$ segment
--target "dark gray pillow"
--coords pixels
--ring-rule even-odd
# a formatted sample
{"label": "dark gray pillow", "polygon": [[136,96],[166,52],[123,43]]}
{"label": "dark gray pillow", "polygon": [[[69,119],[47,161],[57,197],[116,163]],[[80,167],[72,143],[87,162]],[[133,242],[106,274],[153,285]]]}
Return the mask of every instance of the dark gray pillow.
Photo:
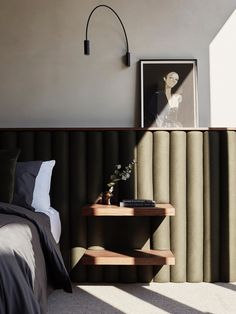
{"label": "dark gray pillow", "polygon": [[15,177],[15,186],[13,199],[12,203],[16,205],[24,207],[29,209],[33,211],[36,210],[32,207],[33,197],[33,193],[34,191],[36,178],[39,172],[40,168],[42,164],[42,161],[29,161],[27,162],[18,162],[16,166]]}
{"label": "dark gray pillow", "polygon": [[5,149],[1,149],[0,152],[0,202],[11,203],[12,201],[14,188],[15,176],[15,170],[17,159],[19,155],[20,151],[19,149],[9,150]]}

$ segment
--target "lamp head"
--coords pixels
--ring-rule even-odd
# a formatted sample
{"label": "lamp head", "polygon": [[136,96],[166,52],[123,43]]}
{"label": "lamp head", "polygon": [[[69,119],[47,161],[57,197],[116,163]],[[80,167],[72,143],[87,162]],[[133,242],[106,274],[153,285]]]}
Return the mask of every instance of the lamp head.
{"label": "lamp head", "polygon": [[125,60],[126,58],[125,62],[128,67],[130,67],[130,58],[131,60],[130,56],[130,52],[128,50],[125,57]]}
{"label": "lamp head", "polygon": [[90,55],[90,44],[89,40],[85,39],[87,40],[84,40],[84,54],[86,55]]}

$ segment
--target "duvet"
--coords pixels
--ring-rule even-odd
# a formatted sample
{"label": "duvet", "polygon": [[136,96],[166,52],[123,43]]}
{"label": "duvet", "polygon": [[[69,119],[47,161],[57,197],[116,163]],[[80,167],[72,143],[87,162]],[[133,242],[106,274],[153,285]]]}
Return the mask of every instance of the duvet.
{"label": "duvet", "polygon": [[42,314],[46,313],[47,299],[47,287],[48,283],[55,289],[60,288],[71,293],[71,283],[58,247],[50,231],[50,222],[47,216],[41,213],[36,213],[21,207],[0,202],[0,314],[15,314],[19,313],[30,314]]}

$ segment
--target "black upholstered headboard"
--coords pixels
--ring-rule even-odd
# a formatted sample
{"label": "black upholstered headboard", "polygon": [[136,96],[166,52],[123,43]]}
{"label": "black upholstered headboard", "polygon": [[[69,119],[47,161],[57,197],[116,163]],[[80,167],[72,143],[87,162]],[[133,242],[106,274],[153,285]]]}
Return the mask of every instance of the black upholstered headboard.
{"label": "black upholstered headboard", "polygon": [[69,230],[69,188],[68,181],[69,179],[68,140],[69,136],[67,132],[40,131],[32,130],[0,130],[0,148],[20,148],[21,152],[19,158],[20,161],[56,159],[56,165],[53,174],[51,194],[52,204],[54,207],[60,211],[63,227],[63,231],[61,247],[63,252],[63,256],[68,267],[69,263],[69,253],[68,255],[70,237]]}
{"label": "black upholstered headboard", "polygon": [[[159,282],[171,281],[175,282],[224,281],[236,281],[236,227],[236,199],[235,195],[236,179],[236,131],[210,130],[144,130],[128,129],[108,130],[80,129],[66,130],[50,129],[2,130],[0,132],[0,148],[21,148],[20,160],[41,160],[56,159],[56,164],[53,175],[51,194],[52,205],[60,211],[62,226],[61,249],[66,264],[74,280],[83,281],[124,281],[129,282],[153,280]],[[171,218],[129,218],[86,218],[81,215],[81,209],[84,204],[93,202],[99,193],[104,189],[109,176],[113,172],[115,164],[120,163],[125,165],[135,158],[137,162],[134,174],[130,180],[121,183],[115,192],[114,201],[125,198],[149,198],[161,203],[172,203],[176,209],[176,216]],[[113,250],[122,246],[129,248],[147,248],[172,249],[176,259],[175,266],[154,267],[150,266],[83,266],[78,264],[81,249],[89,247],[103,247]],[[103,233],[100,229],[103,224]]]}

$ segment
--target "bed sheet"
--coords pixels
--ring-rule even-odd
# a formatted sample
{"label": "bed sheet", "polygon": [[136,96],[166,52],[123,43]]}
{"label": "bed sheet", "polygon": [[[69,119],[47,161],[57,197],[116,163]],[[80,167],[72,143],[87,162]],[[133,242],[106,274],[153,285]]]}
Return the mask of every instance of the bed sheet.
{"label": "bed sheet", "polygon": [[59,249],[50,231],[50,221],[48,217],[21,207],[4,203],[0,203],[0,314],[13,314],[17,313],[32,314],[42,314],[46,313],[47,301],[47,287],[48,281],[54,289],[59,288],[63,289],[68,292],[72,292],[69,276],[67,272]]}

